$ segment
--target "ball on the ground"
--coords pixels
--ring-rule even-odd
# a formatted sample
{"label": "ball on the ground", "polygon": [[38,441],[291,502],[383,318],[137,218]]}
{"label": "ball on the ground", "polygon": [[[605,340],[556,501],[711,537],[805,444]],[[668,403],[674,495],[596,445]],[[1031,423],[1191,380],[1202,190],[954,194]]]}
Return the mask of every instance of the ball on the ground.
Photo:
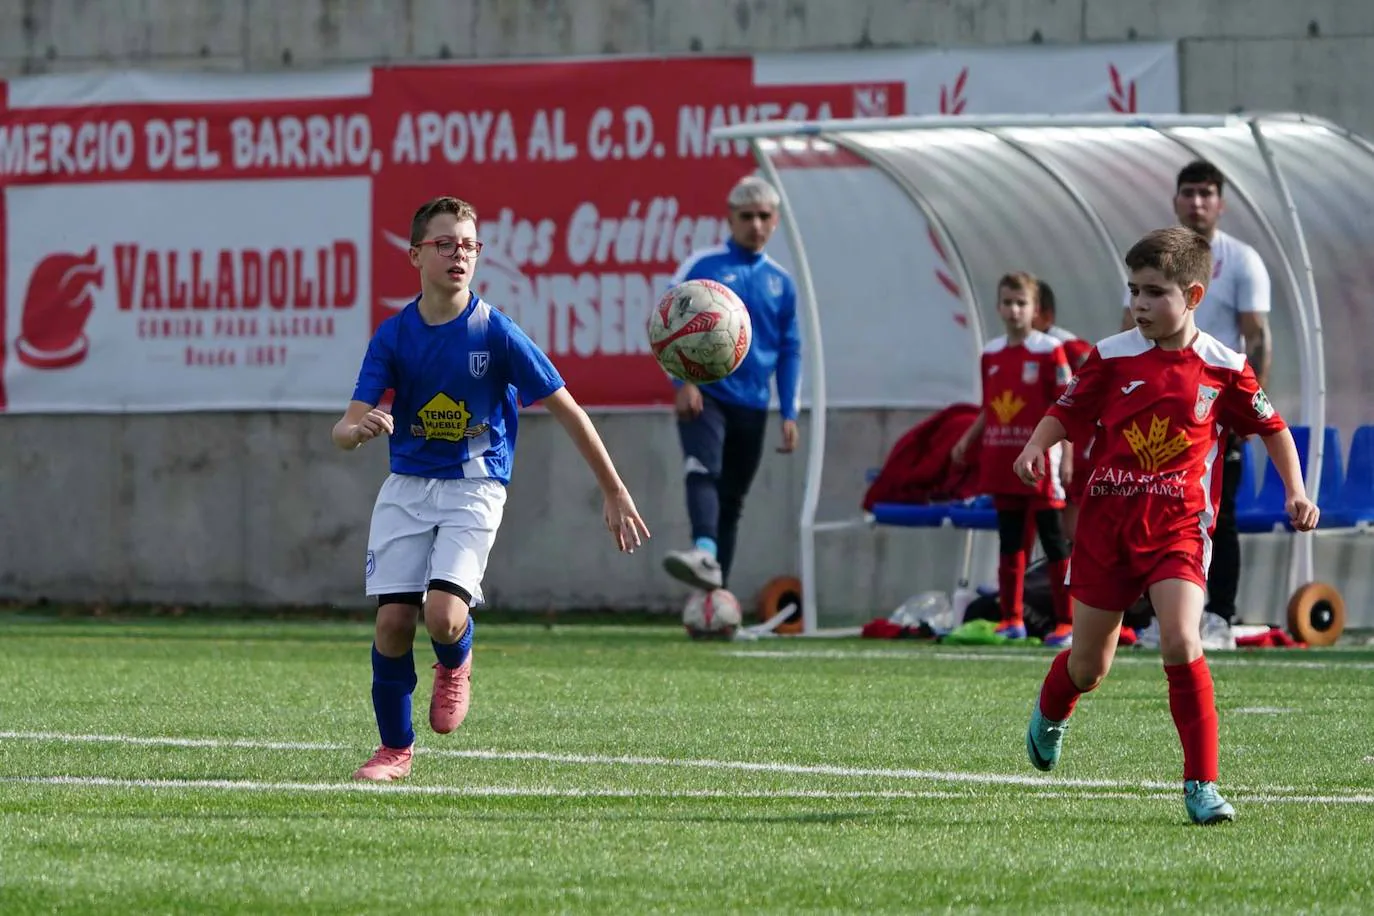
{"label": "ball on the ground", "polygon": [[752,325],[748,310],[735,292],[720,282],[704,280],[688,280],[668,290],[649,314],[648,335],[651,351],[666,373],[681,381],[693,383],[709,383],[725,378],[735,371],[747,355],[752,339]]}
{"label": "ball on the ground", "polygon": [[732,637],[742,623],[742,610],[738,599],[728,590],[722,588],[709,591],[697,591],[690,596],[683,610],[683,625],[690,637],[696,639]]}

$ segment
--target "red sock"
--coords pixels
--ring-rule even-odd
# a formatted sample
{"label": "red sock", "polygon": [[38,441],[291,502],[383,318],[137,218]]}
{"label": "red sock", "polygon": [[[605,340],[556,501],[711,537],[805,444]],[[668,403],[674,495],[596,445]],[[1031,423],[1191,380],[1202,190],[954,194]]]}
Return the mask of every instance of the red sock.
{"label": "red sock", "polygon": [[1168,682],[1170,710],[1178,731],[1183,750],[1184,780],[1217,781],[1219,772],[1219,749],[1218,716],[1216,711],[1213,680],[1205,657],[1200,657],[1191,663],[1164,666]]}
{"label": "red sock", "polygon": [[1069,650],[1064,650],[1055,657],[1043,684],[1039,701],[1042,715],[1053,721],[1063,721],[1069,717],[1082,693],[1069,676],[1068,667]]}
{"label": "red sock", "polygon": [[1024,621],[1023,591],[1026,562],[1026,554],[1023,550],[1012,554],[1000,554],[999,559],[999,600],[1002,622],[1020,624]]}
{"label": "red sock", "polygon": [[1073,620],[1072,606],[1068,586],[1064,581],[1068,571],[1069,560],[1065,559],[1048,562],[1050,582],[1055,619],[1057,624],[1072,624]]}

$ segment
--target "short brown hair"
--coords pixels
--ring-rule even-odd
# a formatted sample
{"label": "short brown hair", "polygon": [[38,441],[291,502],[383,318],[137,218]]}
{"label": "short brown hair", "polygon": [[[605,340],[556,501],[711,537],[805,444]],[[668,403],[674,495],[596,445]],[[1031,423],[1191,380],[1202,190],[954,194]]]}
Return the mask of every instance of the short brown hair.
{"label": "short brown hair", "polygon": [[1000,291],[1004,288],[1026,292],[1038,305],[1039,299],[1039,282],[1033,274],[1025,271],[1014,271],[1003,275],[998,282],[998,299],[1000,303]]}
{"label": "short brown hair", "polygon": [[1056,316],[1056,302],[1053,289],[1044,279],[1037,279],[1037,303],[1039,311],[1045,316],[1052,317]]}
{"label": "short brown hair", "polygon": [[430,221],[438,215],[452,214],[459,221],[470,220],[476,223],[477,213],[472,204],[452,196],[440,196],[432,199],[421,205],[416,211],[413,218],[410,233],[410,241],[413,246],[424,240]]}
{"label": "short brown hair", "polygon": [[1166,278],[1184,288],[1196,283],[1206,287],[1212,275],[1212,256],[1210,242],[1202,235],[1187,227],[1177,226],[1150,232],[1138,241],[1127,253],[1124,260],[1129,270],[1155,269],[1163,273]]}

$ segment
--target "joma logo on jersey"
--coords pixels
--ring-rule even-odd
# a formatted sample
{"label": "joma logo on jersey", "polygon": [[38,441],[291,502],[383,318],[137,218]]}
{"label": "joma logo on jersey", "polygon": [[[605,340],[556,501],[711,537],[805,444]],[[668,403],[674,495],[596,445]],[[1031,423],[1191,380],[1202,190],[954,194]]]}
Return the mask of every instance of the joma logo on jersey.
{"label": "joma logo on jersey", "polygon": [[1182,430],[1169,437],[1170,424],[1167,418],[1152,415],[1148,433],[1143,433],[1137,424],[1133,423],[1123,431],[1123,435],[1144,471],[1156,472],[1161,466],[1179,455],[1189,447],[1191,441]]}
{"label": "joma logo on jersey", "polygon": [[1025,406],[1025,400],[1016,395],[1010,390],[1005,390],[991,401],[991,406],[999,421],[1003,425],[1009,424]]}

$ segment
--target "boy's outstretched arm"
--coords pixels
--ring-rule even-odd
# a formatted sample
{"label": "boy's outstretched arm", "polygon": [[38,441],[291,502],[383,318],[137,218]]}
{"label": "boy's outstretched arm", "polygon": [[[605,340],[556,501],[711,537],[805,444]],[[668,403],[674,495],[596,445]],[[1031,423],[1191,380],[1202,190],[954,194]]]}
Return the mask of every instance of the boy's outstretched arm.
{"label": "boy's outstretched arm", "polygon": [[1286,428],[1262,438],[1267,452],[1285,487],[1286,494],[1285,507],[1294,528],[1299,531],[1307,531],[1316,528],[1319,518],[1319,509],[1307,496],[1298,454],[1291,432]]}
{"label": "boy's outstretched arm", "polygon": [[543,400],[545,405],[567,432],[595,476],[604,496],[604,519],[619,549],[624,552],[633,552],[650,534],[636,508],[633,500],[618,474],[610,456],[589,417],[564,386]]}
{"label": "boy's outstretched arm", "polygon": [[1052,415],[1047,415],[1040,420],[1027,443],[1013,465],[1013,470],[1021,480],[1029,486],[1035,485],[1045,475],[1045,452],[1054,445],[1067,438],[1067,431],[1061,421]]}

